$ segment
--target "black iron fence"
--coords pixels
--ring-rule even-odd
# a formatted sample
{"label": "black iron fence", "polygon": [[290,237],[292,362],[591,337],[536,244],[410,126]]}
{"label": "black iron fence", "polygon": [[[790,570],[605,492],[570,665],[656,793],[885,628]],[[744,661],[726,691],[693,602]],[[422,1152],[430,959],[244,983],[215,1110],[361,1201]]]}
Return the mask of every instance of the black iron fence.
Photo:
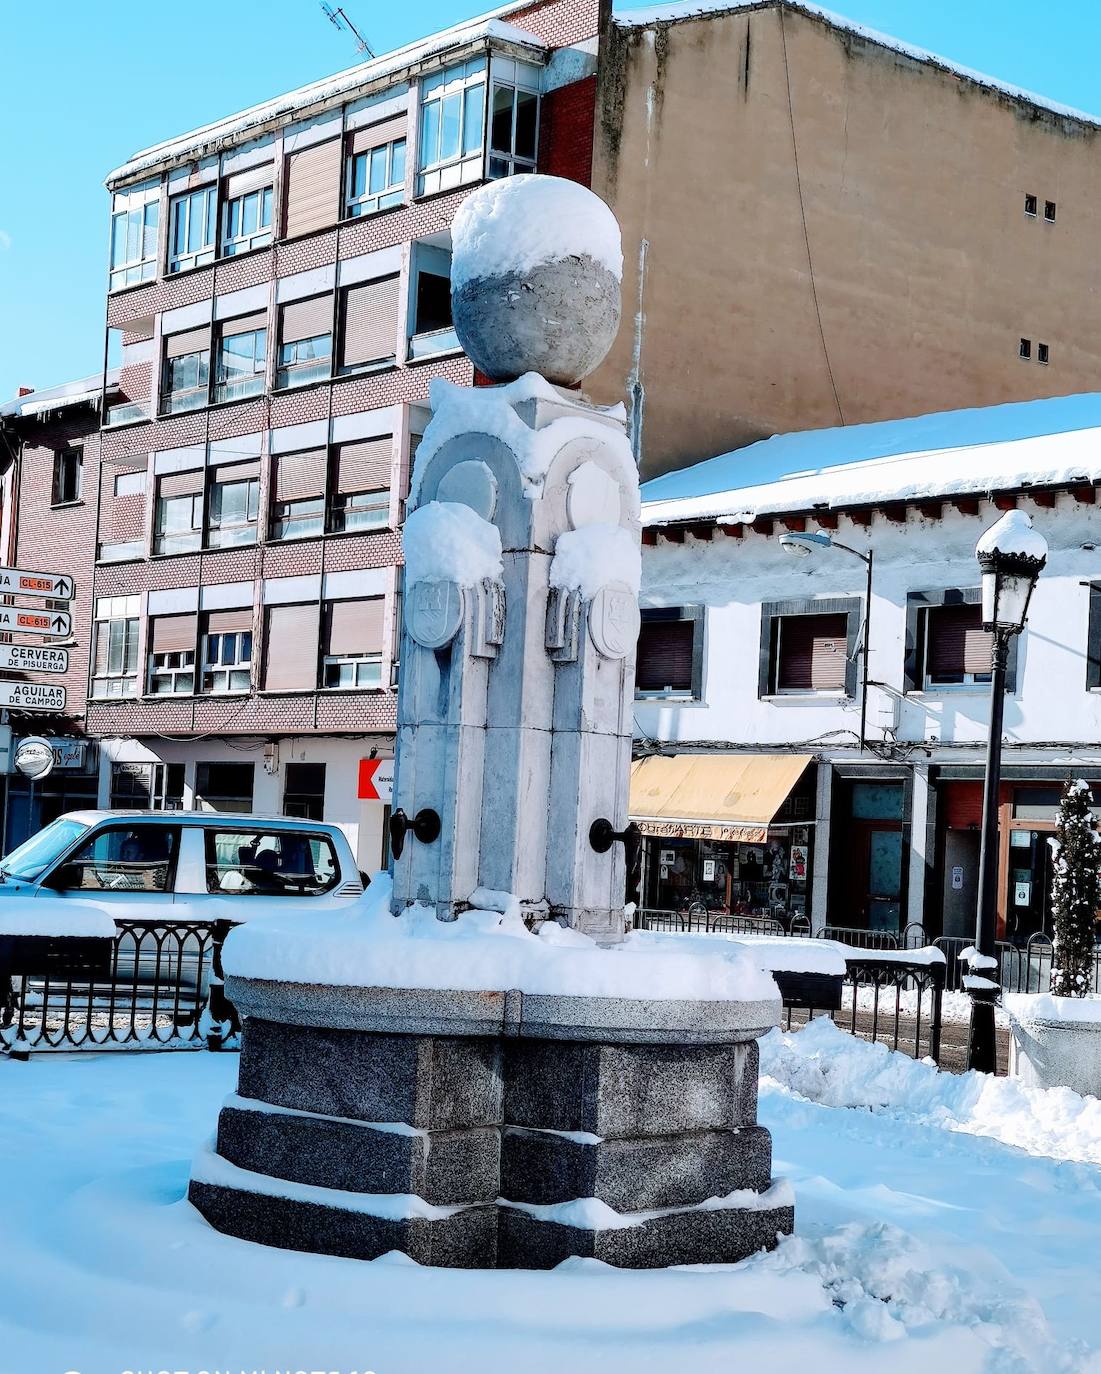
{"label": "black iron fence", "polygon": [[220,950],[231,923],[224,921],[179,923],[125,919],[118,921],[109,968],[101,978],[81,979],[24,974],[0,979],[0,1035],[9,1050],[16,1055],[32,1050],[55,1050],[128,1048],[197,1049],[221,1047],[236,1030],[236,1018],[221,992]]}

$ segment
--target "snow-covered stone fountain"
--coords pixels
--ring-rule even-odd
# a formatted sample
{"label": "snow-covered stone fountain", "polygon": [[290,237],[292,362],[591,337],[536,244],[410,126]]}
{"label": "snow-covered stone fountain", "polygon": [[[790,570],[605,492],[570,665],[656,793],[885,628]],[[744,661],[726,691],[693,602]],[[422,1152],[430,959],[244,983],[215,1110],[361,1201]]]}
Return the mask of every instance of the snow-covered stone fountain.
{"label": "snow-covered stone fountain", "polygon": [[501,385],[475,389],[432,383],[433,417],[417,453],[405,532],[406,578],[390,877],[380,874],[357,909],[321,920],[291,912],[256,919],[231,935],[223,953],[228,994],[244,1018],[239,1090],[221,1109],[216,1140],[194,1163],[190,1199],[217,1229],[269,1244],[369,1259],[396,1248],[429,1265],[547,1267],[575,1254],[633,1267],[738,1260],[793,1229],[791,1191],[771,1178],[771,1138],[756,1122],[758,1037],[779,1020],[776,984],[740,951],[700,954],[624,934],[628,786],[640,561],[638,479],[619,408],[601,409],[570,389],[605,356],[619,321],[620,240],[613,214],[585,187],[545,177],[515,177],[474,191],[453,223],[455,329],[474,362]]}

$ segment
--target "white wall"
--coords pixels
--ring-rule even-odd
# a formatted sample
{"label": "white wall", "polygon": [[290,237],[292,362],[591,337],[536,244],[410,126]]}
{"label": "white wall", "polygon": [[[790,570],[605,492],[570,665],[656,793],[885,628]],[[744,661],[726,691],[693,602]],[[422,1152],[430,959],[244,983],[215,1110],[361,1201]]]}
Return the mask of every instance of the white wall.
{"label": "white wall", "polygon": [[[710,543],[686,535],[684,543],[643,548],[643,606],[702,604],[706,606],[703,700],[697,703],[636,702],[637,729],[648,737],[670,741],[728,740],[742,744],[852,744],[859,729],[859,687],[855,699],[828,697],[758,699],[758,673],[762,601],[815,597],[864,597],[865,564],[838,550],[821,550],[802,560],[785,553],[778,543],[779,521],[771,538],[748,531],[741,541],[715,534]],[[1101,694],[1085,689],[1089,591],[1082,583],[1101,579],[1101,552],[1090,546],[1101,539],[1101,513],[1062,494],[1050,511],[1021,502],[1051,546],[1048,565],[1034,595],[1027,631],[1020,637],[1016,691],[1005,702],[1006,739],[1023,744],[1101,744]],[[870,677],[904,691],[906,592],[979,586],[974,546],[981,533],[1001,516],[989,502],[981,502],[979,517],[962,515],[945,504],[942,520],[928,520],[911,513],[905,526],[877,517],[866,530],[842,517],[834,538],[862,551],[874,549]],[[990,688],[909,694],[898,706],[897,740],[979,746],[985,741]],[[869,737],[884,735],[875,707],[899,700],[897,695],[870,693]]]}
{"label": "white wall", "polygon": [[282,815],[285,767],[290,761],[326,764],[324,820],[339,826],[347,835],[361,868],[372,872],[381,865],[384,805],[379,802],[358,799],[359,760],[369,755],[372,741],[309,736],[279,738],[275,754],[269,765],[265,760],[265,740],[246,737],[224,740],[105,739],[100,746],[99,806],[109,806],[112,762],[148,762],[183,763],[185,767],[184,807],[193,808],[197,764],[201,762],[254,763],[254,812],[263,815]]}

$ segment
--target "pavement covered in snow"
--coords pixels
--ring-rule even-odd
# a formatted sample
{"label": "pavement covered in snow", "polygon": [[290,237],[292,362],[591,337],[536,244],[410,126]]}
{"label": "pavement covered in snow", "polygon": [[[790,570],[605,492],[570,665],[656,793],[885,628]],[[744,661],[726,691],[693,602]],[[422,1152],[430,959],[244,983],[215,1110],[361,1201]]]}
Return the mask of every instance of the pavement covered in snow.
{"label": "pavement covered in snow", "polygon": [[235,1055],[38,1055],[25,1064],[0,1061],[0,1199],[6,1262],[0,1293],[0,1374],[120,1374],[126,1370],[314,1370],[394,1374],[525,1369],[525,1374],[771,1370],[961,1372],[1101,1371],[1101,1305],[1096,1302],[1096,1254],[1101,1225],[1101,1102],[965,1076],[955,1077],[850,1038],[821,1020],[805,1031],[768,1037],[763,1049],[762,1120],[774,1133],[777,1172],[791,1178],[797,1196],[797,1234],[775,1253],[735,1266],[634,1273],[576,1260],[550,1273],[472,1273],[423,1269],[396,1256],[370,1264],[270,1250],[216,1234],[183,1199],[191,1157],[209,1135],[222,1098],[235,1087]]}

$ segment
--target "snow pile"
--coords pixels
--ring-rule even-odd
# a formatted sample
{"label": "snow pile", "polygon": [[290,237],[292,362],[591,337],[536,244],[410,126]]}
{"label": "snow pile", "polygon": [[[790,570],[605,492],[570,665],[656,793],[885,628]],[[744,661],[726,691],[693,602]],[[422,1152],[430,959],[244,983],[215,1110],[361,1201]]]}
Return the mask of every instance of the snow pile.
{"label": "snow pile", "polygon": [[403,536],[406,583],[410,586],[418,582],[453,581],[464,587],[473,587],[485,579],[499,579],[502,574],[502,548],[499,529],[467,505],[453,502],[433,501],[411,513],[405,522]]}
{"label": "snow pile", "polygon": [[508,895],[477,889],[471,898],[486,905],[466,911],[456,922],[439,922],[432,907],[413,905],[397,918],[390,911],[391,884],[388,875],[379,874],[362,900],[304,921],[299,913],[246,924],[232,931],[224,946],[223,966],[227,975],[339,986],[385,987],[482,991],[518,990],[531,994],[595,996],[632,999],[677,998],[716,1001],[771,1001],[779,1015],[779,997],[774,980],[734,946],[721,955],[658,948],[631,935],[618,947],[602,948],[586,935],[548,921],[533,935],[521,918],[518,901]]}
{"label": "snow pile", "polygon": [[690,1213],[726,1210],[759,1211],[795,1206],[795,1194],[787,1180],[774,1180],[769,1189],[759,1193],[750,1189],[736,1190],[723,1196],[712,1197],[694,1206],[653,1209],[631,1212],[618,1212],[601,1199],[594,1197],[576,1198],[566,1202],[547,1204],[522,1203],[499,1198],[500,1203],[526,1213],[537,1220],[596,1230],[614,1230],[631,1228],[659,1218]]}
{"label": "snow pile", "polygon": [[103,909],[89,902],[43,897],[25,900],[16,897],[0,900],[0,936],[81,937],[114,937],[116,933],[115,921]]}
{"label": "snow pile", "polygon": [[486,183],[469,194],[460,206],[452,223],[452,290],[457,292],[469,281],[515,273],[522,274],[543,263],[588,255],[620,280],[623,266],[620,228],[610,208],[588,188],[571,180],[545,175],[521,174]]}
{"label": "snow pile", "polygon": [[966,494],[981,494],[1025,485],[1040,486],[1101,479],[1101,392],[926,415],[896,420],[779,435],[653,479],[643,486],[644,524],[715,518],[744,523],[765,514]]}
{"label": "snow pile", "polygon": [[1085,1023],[1101,1024],[1101,996],[1058,996],[1048,993],[1038,994],[1008,994],[1002,997],[1002,1005],[1012,1019],[1019,1022],[1041,1021]]}
{"label": "snow pile", "polygon": [[549,584],[553,586],[579,590],[583,598],[590,599],[603,587],[613,583],[625,584],[636,597],[641,586],[641,551],[638,541],[627,529],[615,524],[599,523],[564,532],[558,537],[549,572]]}
{"label": "snow pile", "polygon": [[594,418],[566,415],[536,430],[521,420],[516,408],[532,401],[544,401],[560,408],[563,397],[553,385],[532,371],[505,385],[473,388],[457,385],[439,377],[430,382],[430,400],[433,416],[417,449],[410,485],[409,508],[416,507],[422,479],[429,463],[444,444],[462,434],[483,434],[497,439],[509,447],[517,460],[525,496],[533,499],[541,495],[548,470],[560,450],[570,441],[581,440],[600,447],[614,462],[616,478],[627,495],[631,514],[638,514],[638,470],[626,436],[618,424],[612,427],[597,416],[622,421],[623,407],[594,408]]}
{"label": "snow pile", "polygon": [[653,932],[637,932],[646,941],[672,946],[688,941],[697,946],[734,945],[744,949],[759,967],[770,972],[808,973],[844,976],[847,970],[845,954],[847,947],[833,940],[808,937],[791,937],[721,932]]}
{"label": "snow pile", "polygon": [[991,1137],[1032,1154],[1101,1165],[1101,1099],[1081,1096],[1066,1088],[1043,1089],[1027,1086],[1016,1080],[970,1072],[960,1075],[940,1073],[931,1061],[916,1061],[881,1044],[869,1044],[836,1028],[828,1018],[817,1018],[798,1031],[785,1034],[773,1029],[761,1042],[761,1073],[789,1092],[830,1107],[863,1108],[900,1122],[928,1125],[972,1135]]}
{"label": "snow pile", "polygon": [[976,556],[999,554],[1034,559],[1042,565],[1046,560],[1048,547],[1046,539],[1033,528],[1031,517],[1025,512],[1017,509],[1007,512],[981,536],[976,546]]}

